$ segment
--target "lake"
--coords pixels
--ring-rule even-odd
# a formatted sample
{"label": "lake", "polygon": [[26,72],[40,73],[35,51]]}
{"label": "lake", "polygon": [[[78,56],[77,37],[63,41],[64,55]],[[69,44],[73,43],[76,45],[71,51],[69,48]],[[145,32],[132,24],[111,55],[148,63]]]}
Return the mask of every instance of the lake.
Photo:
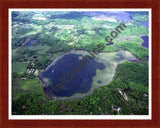
{"label": "lake", "polygon": [[27,46],[31,46],[32,44],[35,40],[31,40],[27,45]]}
{"label": "lake", "polygon": [[[126,60],[137,60],[136,57],[129,52],[124,50],[120,50],[116,52],[112,52],[100,53],[91,58],[85,59],[83,58],[87,56],[91,57],[91,53],[93,54],[93,52],[92,52],[90,53],[84,50],[72,50],[59,56],[50,64],[44,70],[39,76],[40,80],[43,82],[44,87],[44,91],[45,93],[53,98],[61,99],[65,99],[80,98],[88,95],[94,92],[96,88],[107,85],[113,80],[114,75],[116,71],[117,65],[122,63]],[[80,65],[79,65],[84,59],[87,63],[88,64],[81,63],[83,67],[82,69]],[[56,85],[59,84],[58,87],[62,86],[61,87],[61,89],[57,89]]]}
{"label": "lake", "polygon": [[[99,63],[93,59],[88,63],[87,64],[84,69],[83,68],[80,72],[76,73],[75,74],[70,81],[66,82],[65,83],[64,87],[63,87],[59,90],[56,93],[56,91],[52,89],[52,87],[57,88],[56,85],[56,84],[61,83],[60,80],[62,77],[64,73],[68,73],[76,66],[77,66],[80,61],[80,59],[81,55],[75,54],[66,54],[60,59],[59,59],[51,64],[45,71],[40,74],[40,78],[43,82],[46,85],[44,89],[45,93],[49,94],[50,95],[54,95],[52,94],[53,92],[55,96],[60,97],[69,97],[75,94],[76,93],[86,93],[91,89],[92,83],[92,76],[93,78],[96,74],[96,69],[100,69],[100,70],[105,68],[104,64],[100,63]],[[64,77],[67,79],[68,76]],[[100,82],[99,80],[98,82]]]}
{"label": "lake", "polygon": [[148,48],[149,48],[149,45],[148,36],[143,36],[140,38],[142,38],[144,42],[142,44],[143,47]]}
{"label": "lake", "polygon": [[113,42],[109,42],[109,43],[106,44],[108,45],[113,45],[114,43]]}

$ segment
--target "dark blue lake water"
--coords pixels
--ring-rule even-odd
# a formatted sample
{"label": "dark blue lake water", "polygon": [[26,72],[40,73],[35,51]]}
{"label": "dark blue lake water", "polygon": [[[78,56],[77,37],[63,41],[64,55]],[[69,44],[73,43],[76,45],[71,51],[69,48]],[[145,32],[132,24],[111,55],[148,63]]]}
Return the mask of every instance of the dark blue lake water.
{"label": "dark blue lake water", "polygon": [[143,36],[140,38],[142,38],[144,42],[142,44],[143,47],[148,48],[149,48],[149,43],[148,36]]}
{"label": "dark blue lake water", "polygon": [[109,43],[106,44],[108,45],[113,45],[115,43],[111,42]]}
{"label": "dark blue lake water", "polygon": [[[71,80],[67,82],[64,82],[65,84],[61,89],[56,92],[52,87],[57,88],[56,85],[59,83],[64,83],[60,80],[65,72],[70,74],[70,72],[76,65],[77,67],[80,61],[79,58],[82,55],[72,54],[66,54],[54,64],[53,64],[45,71],[41,73],[39,77],[42,80],[46,78],[48,79],[47,85],[48,86],[44,88],[45,93],[49,94],[47,95],[52,95],[53,92],[55,96],[60,97],[68,97],[73,95],[76,93],[86,93],[91,89],[92,85],[93,78],[96,74],[96,69],[98,69],[102,70],[105,68],[104,64],[96,62],[94,59],[90,60],[90,61],[80,72],[74,73],[74,74]],[[69,78],[67,75],[65,77],[66,79]],[[102,81],[96,81],[100,83]]]}
{"label": "dark blue lake water", "polygon": [[147,55],[146,59],[149,60],[149,57]]}

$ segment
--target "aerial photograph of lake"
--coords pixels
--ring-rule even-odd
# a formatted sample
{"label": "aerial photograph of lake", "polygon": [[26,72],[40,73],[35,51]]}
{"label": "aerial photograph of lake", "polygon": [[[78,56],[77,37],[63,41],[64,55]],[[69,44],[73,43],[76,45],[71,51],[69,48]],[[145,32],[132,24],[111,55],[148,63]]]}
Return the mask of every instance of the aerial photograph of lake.
{"label": "aerial photograph of lake", "polygon": [[70,9],[66,10],[60,9],[19,10],[14,9],[10,11],[11,44],[10,42],[11,52],[11,106],[11,114],[14,115],[107,115],[149,115],[150,105],[150,89],[149,73],[150,63],[150,50],[151,46],[150,37],[150,11],[145,10],[141,11],[137,10],[117,10],[83,9]]}

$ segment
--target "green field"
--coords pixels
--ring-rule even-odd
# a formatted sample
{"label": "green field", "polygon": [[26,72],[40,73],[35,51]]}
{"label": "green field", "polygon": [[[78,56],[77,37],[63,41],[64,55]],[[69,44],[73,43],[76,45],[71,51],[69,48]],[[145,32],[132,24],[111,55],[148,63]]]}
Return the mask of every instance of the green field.
{"label": "green field", "polygon": [[28,63],[16,62],[14,63],[12,63],[12,71],[15,72],[21,73],[25,72],[25,71],[27,67]]}

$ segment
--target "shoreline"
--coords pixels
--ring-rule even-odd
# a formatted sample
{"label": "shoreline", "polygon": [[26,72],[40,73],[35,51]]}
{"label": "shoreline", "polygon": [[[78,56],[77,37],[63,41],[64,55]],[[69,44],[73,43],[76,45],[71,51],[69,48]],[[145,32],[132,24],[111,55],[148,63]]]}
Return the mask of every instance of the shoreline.
{"label": "shoreline", "polygon": [[[44,71],[45,71],[51,66],[52,66],[53,63],[56,63],[57,59],[58,60],[66,54],[70,54],[69,53],[77,51],[78,52],[87,52],[89,55],[89,51],[83,50],[71,50],[66,52],[65,52],[60,55],[47,66],[39,76],[38,76],[41,81],[43,84],[43,89],[44,93],[48,95],[51,99],[52,100],[59,100],[57,101],[62,100],[69,100],[76,99],[80,99],[89,95],[93,94],[95,90],[103,86],[106,86],[112,82],[116,73],[116,72],[118,65],[124,63],[125,61],[136,62],[143,62],[144,64],[144,61],[139,60],[137,57],[130,52],[136,59],[134,60],[122,60],[122,62],[117,63],[117,64],[114,71],[113,76],[113,78],[107,83],[105,84],[107,85],[102,85],[95,87],[92,88],[91,86],[92,89],[87,92],[87,94],[80,94],[83,96],[77,96],[63,97],[63,98],[55,96],[50,96],[45,92],[45,88],[47,87],[46,83],[43,79],[42,76]],[[116,53],[114,52],[99,52],[102,53]],[[123,50],[121,49],[117,51],[116,52]],[[128,50],[124,50],[124,51],[128,51],[129,52]],[[73,95],[79,94],[77,93]]]}

